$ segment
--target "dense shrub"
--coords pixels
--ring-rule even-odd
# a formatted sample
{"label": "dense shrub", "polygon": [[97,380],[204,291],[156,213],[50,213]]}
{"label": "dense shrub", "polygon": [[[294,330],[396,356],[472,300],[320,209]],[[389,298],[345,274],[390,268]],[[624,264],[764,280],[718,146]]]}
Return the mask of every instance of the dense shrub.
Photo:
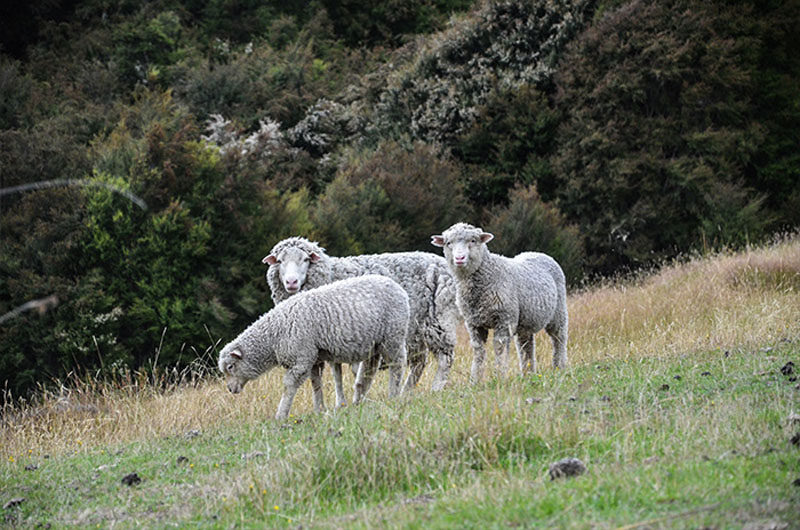
{"label": "dense shrub", "polygon": [[381,145],[376,151],[356,154],[347,161],[316,202],[312,215],[319,241],[334,254],[345,254],[408,250],[431,250],[429,237],[456,222],[470,218],[470,210],[461,191],[459,168],[450,161],[441,157],[436,149],[421,143],[414,144],[410,151],[393,141]]}
{"label": "dense shrub", "polygon": [[410,67],[395,74],[380,97],[376,121],[383,134],[391,136],[408,132],[416,139],[449,144],[475,122],[479,106],[484,104],[495,90],[514,90],[524,85],[545,86],[549,83],[564,46],[582,27],[594,4],[591,0],[511,0],[502,2],[486,2],[477,10],[431,40],[421,51]]}
{"label": "dense shrub", "polygon": [[475,122],[454,144],[453,151],[456,157],[478,170],[469,172],[466,185],[467,196],[475,204],[485,205],[506,204],[509,191],[517,184],[535,184],[538,191],[549,201],[555,198],[555,179],[549,161],[554,145],[555,132],[559,122],[559,113],[550,106],[545,93],[527,84],[516,90],[498,91],[483,105],[478,108],[478,117]]}
{"label": "dense shrub", "polygon": [[[740,242],[743,234],[758,238],[764,225],[759,206],[763,198],[742,186],[755,154],[764,141],[764,130],[751,113],[753,92],[752,61],[758,38],[751,34],[732,36],[751,14],[743,7],[720,9],[702,2],[686,1],[655,2],[636,0],[606,14],[570,46],[557,76],[558,92],[554,103],[568,115],[559,132],[553,166],[558,177],[559,207],[585,234],[592,266],[608,273],[621,266],[637,266],[699,244],[704,229],[714,229],[712,237],[722,243]],[[730,217],[727,212],[746,211],[743,215]],[[721,216],[727,218],[723,224],[715,221]]]}
{"label": "dense shrub", "polygon": [[409,35],[429,32],[440,28],[450,14],[466,9],[472,4],[472,0],[371,0],[367,1],[339,0],[321,0],[334,24],[336,34],[349,44],[354,46],[367,45],[398,45]]}

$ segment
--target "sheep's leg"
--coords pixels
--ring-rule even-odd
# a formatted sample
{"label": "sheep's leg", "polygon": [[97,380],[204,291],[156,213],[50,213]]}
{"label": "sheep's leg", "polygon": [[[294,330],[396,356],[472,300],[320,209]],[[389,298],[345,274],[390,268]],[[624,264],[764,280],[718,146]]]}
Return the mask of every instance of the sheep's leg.
{"label": "sheep's leg", "polygon": [[322,386],[322,376],[324,368],[324,362],[319,362],[313,366],[310,373],[312,388],[314,406],[315,412],[324,412],[325,410],[324,398]]}
{"label": "sheep's leg", "polygon": [[556,368],[565,368],[567,365],[567,348],[568,332],[566,322],[562,325],[557,325],[549,326],[545,329],[551,338],[553,345],[553,366]]}
{"label": "sheep's leg", "polygon": [[276,419],[286,419],[297,391],[300,386],[309,375],[311,367],[293,367],[286,371],[284,378],[284,393],[280,401],[276,415]]}
{"label": "sheep's leg", "polygon": [[484,328],[476,328],[468,327],[470,342],[474,352],[471,370],[470,382],[474,384],[480,382],[483,374],[483,365],[485,357],[485,344],[488,337],[488,329]]}
{"label": "sheep's leg", "polygon": [[399,352],[397,356],[389,362],[389,382],[388,393],[389,397],[394,397],[399,394],[400,384],[402,378],[403,366],[406,355],[405,345],[401,344],[397,350]]}
{"label": "sheep's leg", "polygon": [[346,406],[346,399],[344,393],[342,377],[342,363],[332,363],[332,370],[334,379],[336,396],[336,408],[340,408]]}
{"label": "sheep's leg", "polygon": [[[517,350],[519,360],[520,372],[524,375],[530,372],[535,374],[537,370],[535,350],[536,349],[535,338],[534,334],[531,333],[527,332],[520,332],[514,336],[515,346]],[[519,335],[523,335],[526,337],[530,337],[529,341],[520,342]]]}
{"label": "sheep's leg", "polygon": [[409,373],[403,386],[402,392],[405,393],[414,389],[422,375],[427,362],[426,351],[416,352],[409,359]]}
{"label": "sheep's leg", "polygon": [[374,375],[377,370],[380,360],[380,355],[376,354],[369,359],[361,363],[355,383],[355,388],[354,392],[353,403],[356,404],[362,401],[372,382]]}
{"label": "sheep's leg", "polygon": [[453,361],[453,352],[452,349],[449,351],[442,351],[437,353],[438,365],[438,369],[433,382],[432,389],[434,391],[441,391],[447,383],[449,378],[449,374]]}
{"label": "sheep's leg", "polygon": [[499,328],[495,328],[493,341],[495,354],[495,367],[498,376],[506,376],[508,371],[508,351],[511,339],[511,331],[507,328],[497,327]]}
{"label": "sheep's leg", "polygon": [[432,350],[436,357],[438,362],[438,368],[432,386],[432,391],[439,391],[443,389],[448,382],[450,369],[451,369],[454,357],[454,350],[456,341],[455,326],[452,326],[452,332],[449,328],[438,336],[435,340],[431,341],[433,345]]}

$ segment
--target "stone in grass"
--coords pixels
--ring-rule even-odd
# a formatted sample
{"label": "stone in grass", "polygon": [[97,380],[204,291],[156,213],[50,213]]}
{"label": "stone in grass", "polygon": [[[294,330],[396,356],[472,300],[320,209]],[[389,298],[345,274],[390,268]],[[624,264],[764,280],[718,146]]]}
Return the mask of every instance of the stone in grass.
{"label": "stone in grass", "polygon": [[184,433],[184,438],[188,440],[193,439],[201,435],[201,431],[197,429],[193,429]]}
{"label": "stone in grass", "polygon": [[4,510],[8,510],[10,508],[18,506],[23,503],[26,499],[22,497],[16,497],[18,498],[13,498],[4,504],[3,508]]}
{"label": "stone in grass", "polygon": [[587,471],[585,464],[580,459],[569,457],[550,465],[549,469],[549,473],[551,480],[563,477],[569,477],[581,475]]}
{"label": "stone in grass", "polygon": [[782,368],[781,366],[780,372],[785,376],[790,376],[794,373],[794,369],[795,365],[792,361],[788,361]]}
{"label": "stone in grass", "polygon": [[131,486],[137,485],[141,483],[142,479],[138,475],[138,474],[134,472],[127,475],[123,477],[121,481],[124,485]]}
{"label": "stone in grass", "polygon": [[4,504],[3,509],[7,509],[18,506],[27,500],[23,497],[16,497],[18,498],[13,498]]}

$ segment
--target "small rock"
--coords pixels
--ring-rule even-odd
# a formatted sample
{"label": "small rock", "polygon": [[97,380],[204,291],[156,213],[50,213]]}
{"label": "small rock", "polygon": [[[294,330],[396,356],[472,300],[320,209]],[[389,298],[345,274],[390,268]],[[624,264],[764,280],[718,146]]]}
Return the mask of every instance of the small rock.
{"label": "small rock", "polygon": [[27,471],[34,471],[38,469],[38,465],[34,464],[29,464],[24,467],[24,469]]}
{"label": "small rock", "polygon": [[189,461],[188,457],[181,455],[177,457],[176,462],[178,464],[184,464],[188,462]]}
{"label": "small rock", "polygon": [[124,485],[131,486],[137,485],[141,483],[142,479],[138,475],[138,474],[134,472],[127,475],[123,477],[121,481]]}
{"label": "small rock", "polygon": [[267,454],[261,451],[253,451],[253,452],[245,454],[242,455],[242,459],[247,460],[264,457],[268,455]]}
{"label": "small rock", "polygon": [[549,473],[551,480],[563,477],[570,477],[580,475],[588,471],[585,465],[580,459],[569,457],[550,465],[549,469]]}
{"label": "small rock", "polygon": [[781,366],[780,372],[785,376],[790,376],[794,374],[794,369],[795,365],[792,361],[788,361],[782,368]]}
{"label": "small rock", "polygon": [[669,385],[665,383],[666,384],[662,384],[660,388],[661,391],[667,391],[671,388],[670,387]]}
{"label": "small rock", "polygon": [[529,404],[534,404],[541,403],[543,399],[531,397],[530,398],[526,398],[526,403]]}
{"label": "small rock", "polygon": [[7,509],[18,506],[19,505],[23,503],[26,499],[23,497],[16,497],[18,498],[13,498],[4,504],[3,509],[7,510]]}
{"label": "small rock", "polygon": [[187,431],[183,436],[187,439],[192,439],[197,437],[201,434],[200,430],[194,429]]}

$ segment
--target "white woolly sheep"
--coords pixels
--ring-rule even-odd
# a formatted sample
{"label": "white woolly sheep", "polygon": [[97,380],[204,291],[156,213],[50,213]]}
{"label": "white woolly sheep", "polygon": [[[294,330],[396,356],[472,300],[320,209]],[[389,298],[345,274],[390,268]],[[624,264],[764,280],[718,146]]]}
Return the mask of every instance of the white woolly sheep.
{"label": "white woolly sheep", "polygon": [[535,343],[534,334],[544,328],[553,341],[553,363],[558,369],[567,365],[568,320],[565,279],[562,269],[554,259],[543,253],[525,252],[511,258],[491,253],[486,244],[495,236],[467,223],[457,223],[439,235],[432,236],[432,245],[443,247],[445,257],[456,282],[456,301],[466,323],[474,353],[471,375],[472,382],[481,380],[488,331],[493,328],[497,370],[507,372],[507,353],[512,335],[519,355],[520,370],[524,373],[530,370],[536,371]]}
{"label": "white woolly sheep", "polygon": [[288,368],[284,378],[284,391],[275,418],[286,418],[297,390],[306,377],[311,376],[315,410],[324,410],[321,382],[323,362],[362,363],[355,382],[354,403],[361,401],[369,388],[380,359],[390,370],[389,396],[397,396],[406,355],[405,343],[409,319],[409,297],[400,285],[388,278],[374,274],[333,283],[295,296],[263,315],[220,351],[219,368],[226,376],[228,389],[233,393],[239,393],[246,383],[278,365]]}
{"label": "white woolly sheep", "polygon": [[[444,258],[431,253],[421,252],[388,253],[342,257],[331,257],[316,243],[300,237],[292,237],[279,242],[262,261],[270,266],[266,275],[273,301],[277,304],[299,291],[316,288],[336,280],[368,274],[378,274],[389,277],[399,283],[409,295],[411,314],[407,344],[410,371],[402,391],[408,391],[418,383],[427,362],[426,350],[430,350],[438,359],[438,368],[432,387],[436,392],[445,386],[453,359],[457,325],[460,319],[455,303],[455,285]],[[345,401],[341,394],[341,367],[332,366],[337,390],[337,406]]]}

